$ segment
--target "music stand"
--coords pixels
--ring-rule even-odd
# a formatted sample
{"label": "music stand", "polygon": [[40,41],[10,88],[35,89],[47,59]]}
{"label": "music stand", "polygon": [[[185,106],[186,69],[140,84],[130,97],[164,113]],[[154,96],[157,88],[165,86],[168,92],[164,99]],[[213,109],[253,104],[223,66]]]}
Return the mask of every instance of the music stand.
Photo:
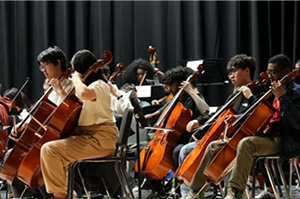
{"label": "music stand", "polygon": [[179,61],[179,64],[194,69],[192,70],[197,70],[197,68],[199,64],[203,64],[204,65],[205,73],[200,76],[199,76],[197,80],[198,84],[205,86],[212,85],[222,85],[227,84],[229,83],[228,74],[227,76],[226,66],[222,65],[221,63],[223,59],[221,58],[206,58],[204,59],[197,59],[183,60]]}
{"label": "music stand", "polygon": [[148,124],[144,116],[144,114],[137,97],[136,94],[136,92],[132,91],[129,96],[130,101],[131,103],[134,108],[134,115],[136,122],[136,147],[137,147],[136,151],[137,155],[138,171],[138,198],[141,199],[141,186],[140,188],[141,182],[140,175],[141,171],[140,164],[140,142],[139,127],[139,123],[142,128],[146,127]]}

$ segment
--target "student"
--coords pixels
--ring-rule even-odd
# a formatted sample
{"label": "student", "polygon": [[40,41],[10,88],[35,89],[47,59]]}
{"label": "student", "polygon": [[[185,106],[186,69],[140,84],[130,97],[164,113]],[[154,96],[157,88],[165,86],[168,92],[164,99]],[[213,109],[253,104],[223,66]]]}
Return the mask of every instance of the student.
{"label": "student", "polygon": [[[67,69],[67,63],[65,53],[57,46],[52,46],[54,47],[49,47],[38,54],[37,59],[37,63],[39,66],[39,70],[43,73],[49,84],[48,87],[52,85],[53,89],[47,97],[54,105],[58,106],[62,102],[64,98],[73,88],[71,80],[68,79],[63,75]],[[25,188],[24,183],[16,178],[12,183],[12,190],[14,197],[20,197],[20,196]],[[30,117],[21,127],[19,122],[11,131],[12,135],[16,136],[26,128],[30,121]],[[32,194],[31,191],[26,191],[25,195]],[[9,150],[6,155],[7,156],[11,155]]]}
{"label": "student", "polygon": [[[37,57],[37,61],[40,70],[44,75],[49,85],[47,86],[52,86],[53,89],[47,97],[52,102],[57,106],[61,103],[66,95],[73,89],[72,82],[68,79],[64,75],[67,69],[66,58],[65,54],[59,47],[55,46],[54,47],[50,47],[41,52]],[[17,136],[17,133],[25,129],[30,121],[31,120],[27,120],[22,126],[17,125],[15,128],[13,128],[11,133],[15,136]],[[45,85],[42,86],[45,88]]]}
{"label": "student", "polygon": [[[246,85],[252,83],[256,67],[255,66],[255,62],[253,58],[244,54],[239,54],[234,56],[233,56],[227,64],[228,76],[235,88],[237,88],[243,92],[243,96],[239,99],[233,104],[232,108],[237,114],[242,113],[247,110],[250,104],[254,102],[256,98],[251,92]],[[191,120],[187,125],[187,131],[190,132],[195,128],[205,123],[214,113],[208,114],[210,115],[201,116],[194,120]],[[197,146],[197,142],[190,142],[181,148],[179,156],[179,164],[181,165],[187,155]],[[188,193],[188,189],[185,185],[181,185],[181,190],[182,198],[187,197]],[[254,95],[259,95],[264,88],[260,88],[255,91]],[[231,99],[236,93],[232,93],[228,98],[225,103]],[[194,174],[197,175],[199,174]]]}
{"label": "student", "polygon": [[114,154],[116,144],[118,137],[118,131],[113,119],[113,112],[111,108],[111,97],[109,88],[100,72],[100,74],[96,74],[92,73],[86,80],[85,82],[82,82],[82,75],[86,72],[89,67],[95,63],[97,59],[93,53],[87,50],[81,50],[74,55],[71,61],[71,65],[75,72],[72,75],[72,81],[75,87],[75,94],[83,103],[82,110],[79,119],[77,128],[70,137],[63,139],[48,142],[43,145],[41,149],[41,168],[46,187],[47,192],[54,194],[54,198],[66,198],[67,194],[67,173],[68,165],[73,162],[78,160],[110,156]]}
{"label": "student", "polygon": [[50,47],[46,49],[39,54],[37,58],[37,62],[39,66],[40,71],[43,72],[44,75],[46,79],[45,80],[43,87],[44,90],[50,86],[52,86],[53,90],[49,95],[48,98],[51,101],[55,104],[58,105],[62,102],[64,98],[73,87],[72,86],[72,82],[63,74],[65,73],[67,69],[67,65],[65,53],[59,48],[59,47],[55,46],[54,47]]}
{"label": "student", "polygon": [[[276,110],[265,129],[256,136],[252,136],[244,138],[239,142],[237,149],[237,153],[230,179],[226,199],[242,199],[248,177],[249,176],[253,161],[253,156],[267,155],[271,155],[280,153],[281,145],[281,140],[287,135],[287,131],[291,135],[297,132],[300,128],[298,122],[300,118],[299,112],[300,108],[300,87],[293,82],[288,83],[284,86],[279,81],[282,77],[290,72],[291,68],[291,64],[289,58],[281,54],[270,58],[267,71],[268,72],[272,82],[272,90],[275,97],[273,103],[273,105]],[[220,147],[220,143],[215,142],[206,149],[206,154],[197,171],[198,175],[193,177],[193,182],[190,187],[191,188],[189,196],[191,197],[203,186],[206,181],[206,178],[203,173],[207,164],[215,153],[214,153],[213,149]],[[285,148],[282,152],[294,152],[296,144]],[[204,193],[200,193],[199,198],[204,198]]]}
{"label": "student", "polygon": [[[202,95],[198,90],[196,86],[196,81],[188,82],[184,81],[194,72],[192,69],[180,66],[168,70],[165,74],[165,76],[163,79],[163,83],[169,87],[171,93],[175,96],[178,91],[183,87],[185,91],[182,93],[184,97],[180,100],[184,106],[190,109],[193,113],[192,118],[194,119],[201,115],[205,115],[209,113],[209,108],[208,104],[204,101],[204,97]],[[178,165],[178,155],[181,147],[185,144],[189,142],[191,134],[182,131],[182,136],[180,137],[179,142],[173,151],[173,164],[176,169]],[[156,112],[145,115],[145,118],[150,122],[156,121],[167,106],[172,102],[173,99],[169,101],[161,108]],[[151,181],[152,184],[155,184],[154,189],[162,195],[164,194],[161,187],[159,186],[161,183],[157,181]]]}
{"label": "student", "polygon": [[275,97],[273,102],[273,106],[276,110],[263,132],[257,136],[246,137],[239,142],[237,154],[236,158],[234,162],[233,169],[229,182],[226,199],[231,199],[236,198],[244,191],[247,178],[246,175],[250,173],[253,156],[257,156],[272,155],[282,153],[282,155],[290,155],[299,150],[299,144],[298,133],[300,128],[299,124],[300,114],[300,86],[294,83],[294,81],[288,82],[284,85],[278,81],[291,71],[291,63],[289,58],[283,54],[279,54],[269,59],[267,71],[272,81],[272,91]]}

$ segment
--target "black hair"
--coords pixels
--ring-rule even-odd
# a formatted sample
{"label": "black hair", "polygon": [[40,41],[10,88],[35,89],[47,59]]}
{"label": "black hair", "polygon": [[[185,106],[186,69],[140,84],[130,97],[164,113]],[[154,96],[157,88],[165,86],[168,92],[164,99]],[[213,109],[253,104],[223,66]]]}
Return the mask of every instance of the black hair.
{"label": "black hair", "polygon": [[[18,96],[16,98],[14,102],[15,102],[16,106],[18,106],[22,108],[29,109],[31,106],[32,105],[28,97],[22,92],[20,92]],[[4,97],[6,97],[12,100],[13,100],[19,91],[17,88],[13,87],[8,89],[4,92]]]}
{"label": "black hair", "polygon": [[[176,67],[171,69],[167,71],[166,70],[165,76],[162,80],[163,83],[169,85],[174,84],[172,83],[176,83],[180,84],[183,81],[187,79],[193,72],[193,70],[182,66],[178,66]],[[196,84],[194,83],[193,83],[194,85]]]}
{"label": "black hair", "polygon": [[[74,54],[70,62],[73,67],[74,65],[74,69],[78,72],[84,75],[91,66],[97,62],[97,57],[90,51],[85,49],[79,51]],[[85,81],[85,84],[88,85],[93,82],[99,79],[101,79],[106,82],[107,82],[105,78],[103,76],[101,70],[97,70],[99,71],[96,73],[92,73],[89,75]]]}
{"label": "black hair", "polygon": [[37,57],[37,62],[39,66],[40,64],[40,62],[50,62],[57,66],[58,64],[57,60],[60,60],[61,64],[61,69],[64,73],[65,72],[67,68],[66,64],[67,64],[66,60],[66,56],[64,52],[57,46],[52,46],[54,47],[50,47],[41,52]]}
{"label": "black hair", "polygon": [[279,55],[276,55],[270,58],[268,62],[269,63],[280,65],[278,66],[282,69],[287,68],[292,69],[291,61],[290,60],[286,55],[282,54],[277,54]]}
{"label": "black hair", "polygon": [[246,70],[244,69],[249,68],[250,72],[250,76],[252,80],[254,77],[254,75],[256,68],[255,64],[256,65],[255,61],[252,56],[248,56],[245,54],[240,54],[233,56],[229,61],[227,65],[227,71],[229,72],[238,69]]}

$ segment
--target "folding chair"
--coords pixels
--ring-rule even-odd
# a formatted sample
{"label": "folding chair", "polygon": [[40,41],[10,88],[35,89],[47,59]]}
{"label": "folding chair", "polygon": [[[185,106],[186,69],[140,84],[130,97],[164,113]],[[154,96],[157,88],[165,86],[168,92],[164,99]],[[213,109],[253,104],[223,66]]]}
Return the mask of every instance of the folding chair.
{"label": "folding chair", "polygon": [[[77,168],[79,173],[80,178],[85,192],[88,198],[92,198],[91,197],[87,190],[84,179],[80,171],[80,164],[104,164],[111,163],[115,166],[112,167],[116,173],[124,195],[126,199],[133,199],[134,197],[126,177],[126,173],[125,168],[126,162],[127,142],[130,131],[130,128],[133,115],[133,107],[129,107],[125,112],[121,123],[119,139],[117,143],[117,147],[116,152],[114,156],[94,159],[88,159],[80,161],[76,161],[69,166],[68,173],[68,199],[72,199],[73,197],[74,182],[75,174],[75,168]],[[109,184],[107,177],[104,175],[102,175],[101,178],[103,184],[106,190],[108,197],[111,198],[111,194],[109,191],[108,183]]]}

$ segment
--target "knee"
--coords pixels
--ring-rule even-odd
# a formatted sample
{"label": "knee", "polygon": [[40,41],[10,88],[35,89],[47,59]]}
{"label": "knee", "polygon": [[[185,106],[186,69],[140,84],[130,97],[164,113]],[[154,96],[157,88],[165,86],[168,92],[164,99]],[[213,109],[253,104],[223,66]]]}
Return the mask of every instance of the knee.
{"label": "knee", "polygon": [[250,152],[254,150],[252,138],[250,137],[245,137],[247,138],[243,138],[239,143],[237,149],[239,151],[246,151]]}
{"label": "knee", "polygon": [[53,153],[54,151],[53,147],[52,146],[52,142],[48,142],[44,144],[43,144],[41,148],[41,157],[43,157],[48,156],[48,155]]}

